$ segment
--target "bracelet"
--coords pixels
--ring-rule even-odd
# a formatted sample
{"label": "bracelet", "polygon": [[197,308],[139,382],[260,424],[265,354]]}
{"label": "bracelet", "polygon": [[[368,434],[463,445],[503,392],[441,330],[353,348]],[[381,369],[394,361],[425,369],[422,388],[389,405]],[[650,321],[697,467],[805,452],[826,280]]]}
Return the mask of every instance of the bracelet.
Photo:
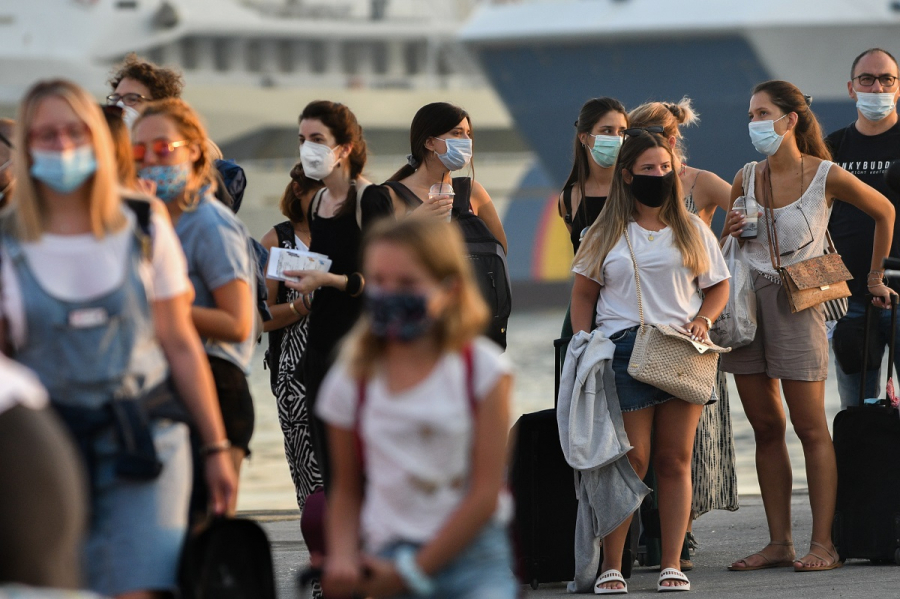
{"label": "bracelet", "polygon": [[206,457],[221,452],[229,450],[231,448],[231,444],[229,440],[225,439],[220,441],[202,446],[199,451],[201,456]]}
{"label": "bracelet", "polygon": [[294,301],[289,302],[288,305],[292,313],[298,317],[302,317],[302,316],[299,311],[298,311],[294,305]]}
{"label": "bracelet", "polygon": [[313,292],[308,294],[304,294],[301,296],[301,300],[304,306],[308,312],[311,312],[311,305],[313,296]]}
{"label": "bracelet", "polygon": [[397,551],[394,562],[396,570],[406,586],[415,596],[428,596],[434,593],[435,589],[434,581],[423,572],[416,562],[416,550],[410,546],[402,546]]}
{"label": "bracelet", "polygon": [[706,325],[708,330],[711,330],[712,326],[712,321],[707,317],[703,315],[699,314],[697,314],[694,318],[694,320],[699,319],[703,320],[704,321]]}
{"label": "bracelet", "polygon": [[344,290],[352,297],[358,297],[362,292],[365,285],[365,281],[363,275],[358,272],[354,272],[351,276],[347,276],[347,284]]}

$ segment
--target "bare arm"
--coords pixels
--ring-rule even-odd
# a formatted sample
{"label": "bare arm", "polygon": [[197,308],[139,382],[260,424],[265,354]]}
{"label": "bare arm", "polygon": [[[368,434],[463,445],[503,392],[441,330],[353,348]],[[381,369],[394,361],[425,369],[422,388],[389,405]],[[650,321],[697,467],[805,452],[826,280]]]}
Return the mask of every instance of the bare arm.
{"label": "bare arm", "polygon": [[235,279],[213,290],[212,293],[216,306],[215,308],[196,306],[192,307],[192,317],[194,325],[201,336],[222,341],[239,343],[244,341],[251,335],[254,316],[254,307],[252,303],[249,285],[244,281]]}
{"label": "bare arm", "polygon": [[[218,444],[226,439],[225,431],[209,364],[198,336],[191,323],[190,294],[186,293],[175,298],[154,301],[152,305],[156,336],[167,359],[178,393],[191,413],[205,445]],[[224,514],[233,500],[237,485],[237,478],[228,452],[220,451],[206,456],[206,475],[215,514]]]}
{"label": "bare arm", "polygon": [[697,338],[702,340],[708,337],[709,328],[706,321],[699,317],[701,316],[705,317],[714,322],[725,308],[729,294],[729,280],[727,279],[707,288],[703,289],[704,299],[698,312],[698,316],[685,325],[685,329]]}
{"label": "bare arm", "polygon": [[[266,302],[272,316],[272,319],[263,323],[263,328],[264,332],[268,332],[280,329],[293,324],[299,321],[301,317],[308,312],[301,301],[294,302],[294,308],[302,315],[298,316],[291,311],[290,306],[286,303],[280,304],[276,303],[279,286],[279,281],[267,278],[266,281],[266,286],[268,293],[268,297]],[[270,252],[273,247],[277,247],[278,241],[277,233],[274,228],[269,231],[261,238],[260,243]]]}
{"label": "bare arm", "polygon": [[743,230],[743,224],[744,218],[741,214],[731,210],[735,200],[743,194],[743,170],[737,172],[733,183],[731,187],[730,197],[726,214],[726,220],[721,234],[720,239],[724,238],[729,235],[739,239],[740,234]]}
{"label": "bare arm", "polygon": [[500,243],[505,251],[508,251],[506,234],[503,228],[501,220],[489,195],[482,185],[476,181],[472,181],[471,202],[473,212],[483,221],[494,236]]}
{"label": "bare arm", "polygon": [[[873,251],[870,270],[880,272],[884,270],[882,263],[883,259],[888,256],[892,242],[895,214],[895,209],[886,197],[837,165],[833,165],[829,170],[826,181],[826,196],[830,199],[838,198],[860,209],[875,220],[875,230],[873,244]],[[877,285],[867,289],[875,298],[875,304],[885,309],[890,306],[890,295],[892,291],[883,285]]]}
{"label": "bare arm", "polygon": [[714,173],[707,171],[699,171],[694,184],[693,200],[698,211],[698,216],[710,226],[717,206],[727,213],[732,203],[731,194],[732,186]]}
{"label": "bare arm", "polygon": [[597,302],[601,288],[600,284],[580,274],[576,274],[573,285],[570,314],[573,333],[581,331],[590,332],[593,328]]}

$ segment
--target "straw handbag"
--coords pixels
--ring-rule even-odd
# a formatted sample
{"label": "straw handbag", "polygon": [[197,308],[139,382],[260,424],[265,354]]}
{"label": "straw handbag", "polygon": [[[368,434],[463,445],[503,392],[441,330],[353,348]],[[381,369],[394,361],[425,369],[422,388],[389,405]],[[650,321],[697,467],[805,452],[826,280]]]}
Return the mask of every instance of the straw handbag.
{"label": "straw handbag", "polygon": [[640,321],[640,326],[628,367],[628,373],[635,379],[653,386],[689,403],[703,405],[709,402],[715,385],[719,354],[730,352],[732,348],[724,348],[714,344],[694,341],[687,335],[668,325],[645,325],[644,320],[639,270],[627,230],[625,236],[634,266]]}

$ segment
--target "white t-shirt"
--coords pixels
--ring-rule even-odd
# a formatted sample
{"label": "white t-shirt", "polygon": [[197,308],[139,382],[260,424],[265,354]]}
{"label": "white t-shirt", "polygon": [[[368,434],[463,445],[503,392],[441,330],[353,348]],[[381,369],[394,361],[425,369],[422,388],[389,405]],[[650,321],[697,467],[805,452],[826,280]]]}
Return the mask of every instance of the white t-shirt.
{"label": "white t-shirt", "polygon": [[48,403],[48,397],[46,391],[32,371],[0,354],[0,415],[18,404],[33,409],[39,409],[45,407]]}
{"label": "white t-shirt", "polygon": [[[39,241],[23,243],[22,248],[31,271],[43,289],[54,297],[66,301],[85,301],[105,295],[121,285],[132,262],[133,228],[136,218],[131,210],[122,208],[129,224],[118,232],[98,239],[92,234],[66,235],[43,234]],[[151,216],[152,261],[141,260],[140,274],[150,300],[163,300],[179,296],[190,289],[185,258],[177,237],[168,219],[153,212]],[[21,345],[27,337],[26,321],[20,286],[8,253],[0,246],[0,309],[9,319],[13,345]]]}
{"label": "white t-shirt", "polygon": [[[467,394],[466,370],[462,354],[444,354],[425,379],[414,387],[398,393],[388,391],[383,373],[376,374],[367,382],[365,402],[360,415],[366,465],[365,498],[361,516],[361,531],[367,550],[375,553],[393,541],[425,542],[432,538],[464,497],[470,466],[474,418]],[[317,414],[328,423],[339,428],[355,430],[360,387],[339,361],[329,372],[322,386],[316,406]],[[473,379],[476,402],[480,402],[511,369],[495,343],[482,338],[473,343]],[[505,491],[501,496],[494,518],[507,522],[511,513],[511,501]]]}
{"label": "white t-shirt", "polygon": [[[674,243],[671,229],[667,227],[657,232],[647,231],[631,220],[628,225],[628,232],[639,267],[645,324],[665,324],[682,326],[694,318],[703,303],[697,289],[705,289],[731,277],[716,239],[706,224],[696,216],[689,215],[700,233],[710,259],[710,269],[696,278],[682,263],[682,255]],[[607,338],[614,333],[640,324],[633,263],[624,234],[607,256],[602,268],[605,285],[601,288],[596,307],[596,325]],[[584,260],[574,265],[573,272],[585,276],[590,267]]]}

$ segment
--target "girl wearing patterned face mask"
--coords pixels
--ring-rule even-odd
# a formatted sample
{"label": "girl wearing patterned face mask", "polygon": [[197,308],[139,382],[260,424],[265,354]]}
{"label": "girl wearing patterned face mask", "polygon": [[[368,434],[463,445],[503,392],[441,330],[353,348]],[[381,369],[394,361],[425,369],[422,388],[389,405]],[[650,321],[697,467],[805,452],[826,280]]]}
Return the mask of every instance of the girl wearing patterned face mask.
{"label": "girl wearing patterned face mask", "polygon": [[334,484],[331,489],[327,527],[328,551],[324,566],[323,589],[328,596],[415,596],[515,598],[519,587],[511,572],[511,554],[507,527],[511,514],[511,499],[503,484],[511,376],[497,346],[478,335],[490,316],[467,260],[461,236],[453,225],[433,219],[405,219],[399,223],[383,221],[367,235],[362,269],[369,283],[366,312],[344,343],[340,357],[323,384],[317,412],[327,422],[334,455]]}
{"label": "girl wearing patterned face mask", "polygon": [[[164,399],[173,382],[181,401],[190,411],[203,443],[209,450],[205,472],[216,513],[224,513],[235,495],[236,479],[232,462],[219,450],[226,442],[209,369],[190,316],[191,285],[185,273],[184,257],[168,218],[146,207],[147,226],[121,201],[112,142],[100,108],[86,91],[63,79],[36,83],[24,96],[18,117],[13,164],[16,176],[14,200],[7,209],[8,226],[0,234],[0,279],[4,283],[0,309],[10,327],[0,326],[0,338],[11,340],[16,360],[31,369],[47,389],[52,406],[78,442],[75,453],[94,482],[89,499],[90,527],[81,558],[88,587],[105,596],[147,597],[176,585],[177,565],[185,532],[190,476],[188,431],[186,425],[150,412],[144,422],[126,417],[133,407],[149,395]],[[121,468],[134,454],[121,440],[127,433],[147,459],[145,468]],[[113,418],[113,404],[126,419]]]}
{"label": "girl wearing patterned face mask", "polygon": [[[165,204],[187,260],[188,274],[195,292],[191,314],[193,324],[203,341],[216,389],[230,447],[225,449],[237,471],[248,454],[254,419],[253,404],[246,378],[255,345],[255,260],[246,228],[225,205],[215,199],[212,175],[213,164],[205,130],[193,109],[182,100],[169,98],[147,106],[135,124],[132,133],[134,157],[140,179],[151,182],[156,194]],[[203,490],[195,488],[192,510],[195,517],[204,510]],[[228,512],[233,513],[236,507],[236,493]],[[194,467],[203,470],[203,458],[199,458]]]}
{"label": "girl wearing patterned face mask", "polygon": [[489,195],[482,185],[473,179],[453,178],[451,184],[451,173],[462,169],[471,164],[473,144],[471,120],[468,113],[460,107],[444,102],[437,102],[422,107],[413,118],[410,130],[410,153],[407,157],[407,163],[391,176],[385,184],[389,189],[398,216],[414,213],[439,219],[446,219],[450,216],[455,196],[428,194],[433,185],[443,183],[453,188],[458,204],[464,193],[469,195],[469,210],[480,218],[505,250],[507,246],[505,233],[501,220]]}

